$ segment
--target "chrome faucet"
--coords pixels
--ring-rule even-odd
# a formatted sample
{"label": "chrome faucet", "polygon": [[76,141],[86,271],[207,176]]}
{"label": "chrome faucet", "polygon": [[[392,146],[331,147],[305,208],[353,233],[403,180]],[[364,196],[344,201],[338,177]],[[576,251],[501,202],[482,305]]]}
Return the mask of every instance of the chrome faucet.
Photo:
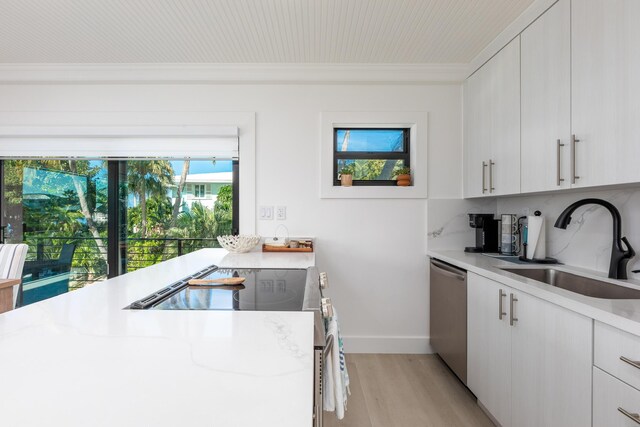
{"label": "chrome faucet", "polygon": [[[621,237],[621,217],[617,208],[609,202],[601,199],[591,198],[587,198],[573,203],[562,212],[556,221],[554,226],[557,228],[566,229],[571,220],[571,214],[578,208],[584,205],[591,204],[601,205],[610,211],[613,221],[613,239],[610,265],[608,278],[627,280],[627,265],[630,259],[635,256],[635,251],[629,243],[626,237]],[[624,249],[622,243],[627,247]]]}

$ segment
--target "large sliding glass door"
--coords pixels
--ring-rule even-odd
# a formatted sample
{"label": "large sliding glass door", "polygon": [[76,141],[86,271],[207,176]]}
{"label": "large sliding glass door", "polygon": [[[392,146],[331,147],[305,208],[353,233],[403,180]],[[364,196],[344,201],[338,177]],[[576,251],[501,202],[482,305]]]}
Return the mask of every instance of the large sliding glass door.
{"label": "large sliding glass door", "polygon": [[29,249],[23,279],[23,305],[67,292],[121,273],[132,271],[205,247],[218,247],[216,236],[224,234],[238,233],[238,162],[229,160],[138,159],[124,160],[30,159],[2,160],[1,208],[4,243],[28,243]]}
{"label": "large sliding glass door", "polygon": [[27,304],[67,292],[105,278],[107,273],[107,222],[107,196],[108,174],[105,161],[48,159],[44,160],[4,160],[3,165],[2,221],[5,243],[27,243],[29,248],[24,269],[22,303]]}
{"label": "large sliding glass door", "polygon": [[126,207],[126,231],[123,245],[126,249],[125,258],[125,271],[132,271],[206,247],[219,247],[216,236],[237,233],[237,225],[234,225],[233,205],[234,193],[234,175],[237,180],[232,161],[194,160],[175,160],[157,159],[155,160],[131,160],[124,162],[126,181],[123,185],[127,190]]}

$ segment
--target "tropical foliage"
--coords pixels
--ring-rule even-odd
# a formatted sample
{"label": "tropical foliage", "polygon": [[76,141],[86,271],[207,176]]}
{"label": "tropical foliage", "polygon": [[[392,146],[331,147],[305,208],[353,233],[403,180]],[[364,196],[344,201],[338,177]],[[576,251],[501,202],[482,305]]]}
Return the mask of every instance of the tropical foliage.
{"label": "tropical foliage", "polygon": [[397,177],[399,175],[407,175],[411,174],[411,169],[408,167],[398,167],[400,168],[396,168],[393,172],[393,177]]}
{"label": "tropical foliage", "polygon": [[[4,209],[7,242],[23,241],[29,245],[28,260],[58,259],[63,244],[75,244],[72,266],[72,289],[105,277],[107,272],[107,179],[106,162],[82,160],[11,160],[4,163],[5,204]],[[128,271],[148,266],[163,260],[203,247],[217,245],[215,237],[220,234],[227,234],[231,231],[232,203],[231,186],[222,186],[213,210],[196,201],[190,207],[185,203],[183,194],[190,161],[184,161],[180,182],[174,183],[174,170],[169,160],[135,160],[127,162],[126,182],[121,191],[127,206],[122,238],[127,242],[126,262]],[[173,202],[169,196],[171,187],[175,188]],[[174,239],[200,239],[180,241]]]}
{"label": "tropical foliage", "polygon": [[132,193],[138,198],[140,205],[140,215],[139,232],[141,237],[147,237],[147,232],[148,221],[147,214],[147,198],[161,199],[165,197],[167,189],[172,183],[173,169],[169,161],[163,160],[138,160],[127,162],[127,179],[129,190]]}
{"label": "tropical foliage", "polygon": [[355,163],[349,163],[347,164],[346,164],[340,169],[339,173],[342,175],[352,175],[355,173],[356,167]]}
{"label": "tropical foliage", "polygon": [[396,171],[403,167],[403,160],[372,159],[358,159],[356,160],[341,160],[338,164],[342,166],[340,170],[340,174],[352,174],[354,180],[388,180],[395,176]]}

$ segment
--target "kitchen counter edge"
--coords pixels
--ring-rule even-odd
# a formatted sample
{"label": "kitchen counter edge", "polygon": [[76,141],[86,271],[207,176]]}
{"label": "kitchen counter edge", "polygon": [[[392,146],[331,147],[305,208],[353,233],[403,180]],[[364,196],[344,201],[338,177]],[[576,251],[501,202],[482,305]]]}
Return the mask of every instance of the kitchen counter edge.
{"label": "kitchen counter edge", "polygon": [[435,258],[460,268],[503,284],[510,287],[598,321],[612,326],[640,337],[640,300],[611,300],[588,297],[508,272],[501,268],[553,268],[635,289],[640,290],[640,281],[636,280],[619,281],[607,278],[605,273],[564,265],[522,264],[516,264],[481,254],[469,253],[459,250],[429,250],[426,255],[430,258]]}

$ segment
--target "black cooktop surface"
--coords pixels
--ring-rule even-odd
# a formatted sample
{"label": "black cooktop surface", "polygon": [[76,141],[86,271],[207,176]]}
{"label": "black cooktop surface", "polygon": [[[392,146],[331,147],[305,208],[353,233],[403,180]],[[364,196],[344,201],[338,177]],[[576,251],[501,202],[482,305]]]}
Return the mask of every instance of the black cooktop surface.
{"label": "black cooktop surface", "polygon": [[307,270],[277,269],[243,270],[220,269],[200,277],[204,279],[212,279],[230,277],[242,277],[247,278],[242,285],[231,286],[188,285],[181,287],[162,300],[152,305],[148,309],[169,310],[237,310],[260,311],[302,311],[305,290]]}

